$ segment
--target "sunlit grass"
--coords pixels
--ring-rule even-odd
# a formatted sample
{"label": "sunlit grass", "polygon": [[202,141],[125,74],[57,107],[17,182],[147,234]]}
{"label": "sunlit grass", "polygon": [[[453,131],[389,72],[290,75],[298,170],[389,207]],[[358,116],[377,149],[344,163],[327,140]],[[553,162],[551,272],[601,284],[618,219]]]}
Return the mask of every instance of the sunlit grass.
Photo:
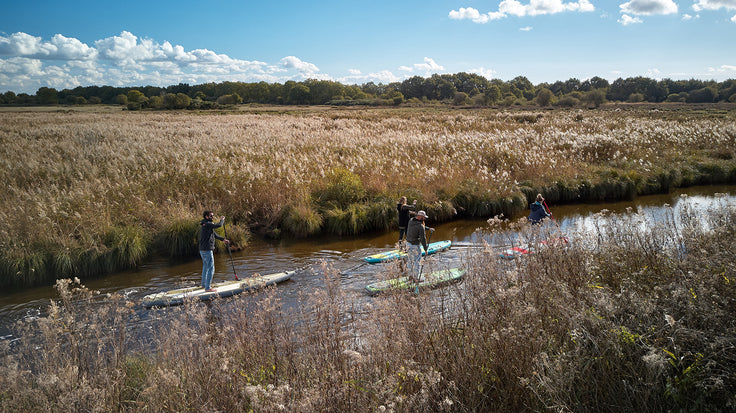
{"label": "sunlit grass", "polygon": [[374,208],[375,202],[391,204],[402,195],[418,199],[421,208],[434,211],[438,221],[458,216],[514,215],[525,209],[527,202],[518,196],[543,192],[550,203],[629,198],[642,193],[662,192],[681,185],[732,182],[736,181],[736,129],[733,111],[713,116],[698,112],[625,111],[585,111],[510,112],[408,108],[395,110],[376,109],[303,111],[213,114],[173,113],[7,112],[0,119],[0,179],[4,184],[0,213],[3,225],[0,231],[2,285],[25,285],[67,274],[70,269],[86,277],[109,265],[90,263],[111,249],[134,255],[102,260],[125,266],[135,265],[149,252],[110,244],[109,232],[138,227],[151,238],[140,245],[146,250],[173,236],[168,254],[191,254],[192,250],[172,226],[185,221],[197,221],[205,208],[227,216],[233,227],[276,235],[280,233],[307,236],[323,232],[346,234],[385,228],[395,217],[391,208]]}

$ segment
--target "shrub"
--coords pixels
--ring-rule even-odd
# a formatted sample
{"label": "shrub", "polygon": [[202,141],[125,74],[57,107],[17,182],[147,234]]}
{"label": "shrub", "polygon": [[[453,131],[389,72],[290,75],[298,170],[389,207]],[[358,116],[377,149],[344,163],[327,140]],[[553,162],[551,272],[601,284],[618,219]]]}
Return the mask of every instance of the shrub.
{"label": "shrub", "polygon": [[574,107],[579,105],[580,104],[580,100],[571,96],[565,96],[561,98],[555,103],[559,106],[564,107]]}
{"label": "shrub", "polygon": [[108,271],[123,269],[134,268],[144,260],[149,254],[152,238],[147,231],[136,225],[127,225],[120,227],[114,227],[109,229],[105,235],[104,242],[108,249],[106,255],[108,262]]}
{"label": "shrub", "polygon": [[334,208],[327,210],[324,214],[324,224],[326,232],[330,234],[341,235],[355,235],[365,230],[368,226],[368,214],[364,205],[353,204],[344,209],[340,208]]}
{"label": "shrub", "polygon": [[313,192],[313,196],[319,204],[326,206],[332,206],[344,208],[352,203],[360,201],[365,197],[365,190],[359,176],[344,168],[334,168],[326,175],[326,181],[323,187],[318,189]]}
{"label": "shrub", "polygon": [[284,216],[281,222],[282,228],[289,233],[299,237],[306,237],[320,233],[323,222],[323,217],[313,207],[306,205],[291,205],[285,208]]}
{"label": "shrub", "polygon": [[193,219],[179,219],[166,225],[157,235],[155,243],[159,249],[166,252],[170,257],[187,256],[193,256],[197,254],[198,250],[198,244],[199,222]]}

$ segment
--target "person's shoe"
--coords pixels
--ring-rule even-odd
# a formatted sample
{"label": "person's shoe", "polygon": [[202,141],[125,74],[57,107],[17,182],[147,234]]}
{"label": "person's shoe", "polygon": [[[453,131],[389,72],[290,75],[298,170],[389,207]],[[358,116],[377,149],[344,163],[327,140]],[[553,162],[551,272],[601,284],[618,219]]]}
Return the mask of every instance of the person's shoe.
{"label": "person's shoe", "polygon": [[218,291],[214,288],[208,288],[210,289],[206,289],[205,292],[214,292]]}

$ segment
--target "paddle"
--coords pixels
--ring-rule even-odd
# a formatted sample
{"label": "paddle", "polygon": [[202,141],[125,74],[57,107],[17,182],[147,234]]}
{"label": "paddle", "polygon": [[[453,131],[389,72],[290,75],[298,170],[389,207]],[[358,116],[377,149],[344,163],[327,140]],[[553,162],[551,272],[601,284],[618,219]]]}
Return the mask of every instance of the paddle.
{"label": "paddle", "polygon": [[[420,270],[416,280],[417,285],[416,290],[417,294],[418,292],[418,285],[421,279],[422,271],[423,273],[424,260],[422,260],[422,264],[420,266]],[[432,235],[434,231],[430,231],[430,234],[428,238],[427,245],[427,251],[425,251],[425,260],[428,255],[429,243],[430,245]]]}
{"label": "paddle", "polygon": [[547,205],[546,202],[546,200],[543,200],[544,207],[545,207],[548,213],[549,213],[551,218],[557,227],[559,228],[559,224],[556,221],[556,220],[553,215],[551,211]]}
{"label": "paddle", "polygon": [[[230,244],[229,241],[226,245],[228,252],[230,256],[233,270],[236,282],[239,279],[235,269],[233,257],[231,251]],[[227,235],[224,223],[223,224],[223,231],[226,239],[228,238]]]}

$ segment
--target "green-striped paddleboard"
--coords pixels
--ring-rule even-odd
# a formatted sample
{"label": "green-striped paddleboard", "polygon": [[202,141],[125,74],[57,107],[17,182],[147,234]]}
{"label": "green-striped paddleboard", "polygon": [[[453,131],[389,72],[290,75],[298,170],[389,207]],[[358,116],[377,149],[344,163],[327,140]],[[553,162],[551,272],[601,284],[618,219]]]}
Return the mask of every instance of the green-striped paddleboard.
{"label": "green-striped paddleboard", "polygon": [[444,284],[462,279],[467,270],[460,268],[453,268],[437,271],[423,275],[424,279],[422,282],[416,283],[410,280],[407,276],[376,282],[365,287],[369,294],[373,295],[388,291],[410,289],[422,289],[435,287]]}

